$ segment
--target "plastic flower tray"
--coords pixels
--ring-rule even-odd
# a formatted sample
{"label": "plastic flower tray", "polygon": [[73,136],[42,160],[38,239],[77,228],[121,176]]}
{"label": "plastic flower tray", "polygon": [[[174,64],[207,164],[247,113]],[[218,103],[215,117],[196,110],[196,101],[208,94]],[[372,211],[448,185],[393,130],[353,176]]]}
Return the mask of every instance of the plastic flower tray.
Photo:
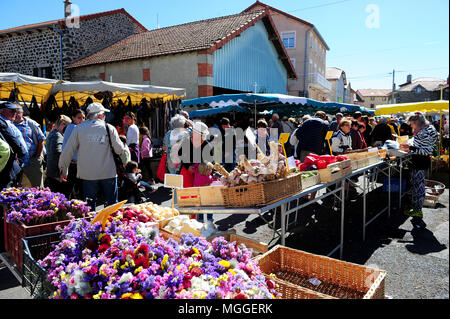
{"label": "plastic flower tray", "polygon": [[54,245],[58,244],[60,241],[60,237],[61,233],[53,233],[30,237],[22,238],[23,254],[22,281],[22,287],[26,289],[34,299],[47,299],[52,295],[56,288],[48,281],[46,271],[37,261],[46,257],[52,250]]}
{"label": "plastic flower tray", "polygon": [[57,222],[38,225],[32,226],[28,226],[21,224],[10,223],[6,221],[6,210],[4,210],[4,225],[5,247],[6,252],[8,252],[12,260],[15,264],[18,270],[22,273],[22,238],[30,237],[35,236],[52,233],[56,232],[56,227],[59,226],[63,227],[69,224],[70,220],[66,220]]}

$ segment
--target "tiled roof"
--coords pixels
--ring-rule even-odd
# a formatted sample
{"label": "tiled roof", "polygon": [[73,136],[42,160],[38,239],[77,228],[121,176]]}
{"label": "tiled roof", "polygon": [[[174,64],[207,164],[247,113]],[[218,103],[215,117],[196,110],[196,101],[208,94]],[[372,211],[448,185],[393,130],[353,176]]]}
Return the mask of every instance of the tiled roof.
{"label": "tiled roof", "polygon": [[393,91],[390,89],[359,89],[357,92],[363,97],[386,97]]}
{"label": "tiled roof", "polygon": [[414,89],[418,84],[428,91],[433,91],[439,89],[440,84],[444,85],[446,84],[446,80],[439,79],[435,78],[429,78],[426,77],[422,78],[418,78],[411,81],[411,83],[404,85],[396,91],[410,91]]}
{"label": "tiled roof", "polygon": [[328,80],[339,79],[344,71],[341,69],[334,67],[328,67],[326,70],[326,79]]}
{"label": "tiled roof", "polygon": [[97,64],[107,63],[186,52],[207,50],[211,53],[222,46],[236,36],[262,19],[269,30],[269,34],[275,35],[272,40],[281,58],[289,73],[292,77],[296,77],[294,69],[270,17],[267,11],[262,10],[198,21],[144,32],[133,35],[116,43],[109,47],[79,61],[75,62],[66,68],[68,69]]}
{"label": "tiled roof", "polygon": [[256,2],[242,12],[247,12],[258,6],[261,6],[270,10],[274,12],[285,16],[288,18],[295,20],[312,28],[313,28],[317,35],[323,43],[327,50],[330,50],[327,44],[315,26],[309,22],[306,21],[276,8],[270,6],[259,1],[256,1]]}
{"label": "tiled roof", "polygon": [[[16,27],[2,30],[0,30],[0,34],[4,34],[11,33],[29,31],[35,29],[45,28],[54,25],[58,24],[62,25],[65,23],[65,19],[58,19],[60,20],[55,20],[44,22]],[[80,21],[84,21],[99,18],[104,16],[111,15],[119,13],[122,13],[128,16],[132,20],[140,27],[143,32],[148,30],[142,25],[124,9],[120,9],[92,14],[87,15],[83,15],[79,17]]]}

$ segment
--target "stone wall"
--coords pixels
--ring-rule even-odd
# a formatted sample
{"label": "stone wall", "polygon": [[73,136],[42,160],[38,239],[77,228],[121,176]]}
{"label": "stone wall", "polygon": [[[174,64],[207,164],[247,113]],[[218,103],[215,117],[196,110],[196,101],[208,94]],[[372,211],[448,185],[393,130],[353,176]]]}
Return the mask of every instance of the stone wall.
{"label": "stone wall", "polygon": [[[33,29],[26,32],[15,32],[0,38],[0,72],[15,72],[29,75],[33,75],[33,68],[52,67],[53,78],[59,79],[61,67],[60,58],[60,38],[58,33],[51,29],[58,26],[56,24],[45,29]],[[81,59],[109,46],[135,33],[141,31],[140,27],[128,16],[121,12],[113,14],[99,16],[93,19],[82,20],[79,24],[79,28],[68,28],[64,29],[62,42],[63,60],[63,66],[65,67],[76,61]],[[70,73],[64,70],[64,80],[70,80]]]}

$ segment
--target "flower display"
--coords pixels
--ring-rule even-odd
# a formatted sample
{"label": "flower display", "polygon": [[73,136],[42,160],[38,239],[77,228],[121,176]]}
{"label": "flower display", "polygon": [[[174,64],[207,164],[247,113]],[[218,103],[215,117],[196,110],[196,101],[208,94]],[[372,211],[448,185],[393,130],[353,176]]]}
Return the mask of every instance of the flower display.
{"label": "flower display", "polygon": [[85,217],[90,210],[86,203],[79,200],[67,200],[63,194],[51,192],[49,188],[9,188],[0,191],[0,204],[6,206],[8,212],[6,218],[7,222],[14,223],[22,223],[29,226],[61,221],[76,218]]}
{"label": "flower display", "polygon": [[100,222],[91,223],[83,219],[71,221],[62,231],[61,240],[49,255],[38,262],[48,272],[48,280],[55,286],[55,293],[49,298],[60,299],[81,298],[108,299],[270,299],[279,297],[274,288],[275,284],[263,276],[255,260],[251,260],[252,252],[243,245],[228,242],[222,237],[216,238],[211,242],[191,234],[182,234],[180,242],[162,237],[154,223],[141,221],[125,212],[130,210],[121,210],[111,215],[103,232]]}

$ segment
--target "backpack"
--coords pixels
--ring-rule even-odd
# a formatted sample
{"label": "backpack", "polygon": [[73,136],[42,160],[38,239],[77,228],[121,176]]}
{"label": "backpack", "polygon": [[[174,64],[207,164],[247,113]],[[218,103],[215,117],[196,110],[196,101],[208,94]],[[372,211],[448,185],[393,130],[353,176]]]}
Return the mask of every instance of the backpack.
{"label": "backpack", "polygon": [[4,169],[11,155],[10,147],[8,143],[2,138],[4,137],[0,135],[0,172]]}

